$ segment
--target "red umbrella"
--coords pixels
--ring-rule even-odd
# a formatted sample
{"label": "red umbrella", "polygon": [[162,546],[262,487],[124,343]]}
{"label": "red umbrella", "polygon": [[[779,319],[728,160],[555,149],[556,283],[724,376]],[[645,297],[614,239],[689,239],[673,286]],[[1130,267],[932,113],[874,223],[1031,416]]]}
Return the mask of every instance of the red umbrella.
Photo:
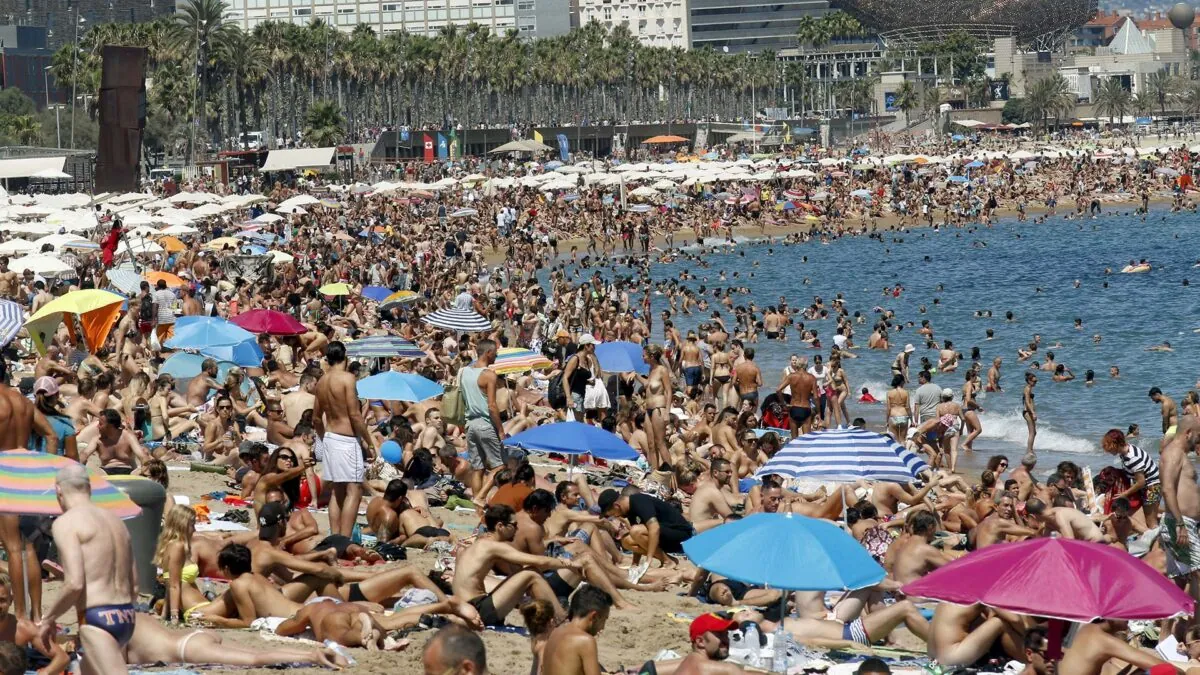
{"label": "red umbrella", "polygon": [[307,328],[291,316],[275,310],[255,309],[239,315],[232,319],[233,323],[252,333],[276,335],[298,335],[308,332]]}
{"label": "red umbrella", "polygon": [[1192,614],[1194,603],[1190,597],[1152,567],[1122,550],[1100,544],[1061,538],[1039,538],[1023,542],[993,545],[974,552],[902,587],[902,591],[908,595],[967,605],[976,603],[1021,614],[1085,623],[1098,619],[1145,620]]}

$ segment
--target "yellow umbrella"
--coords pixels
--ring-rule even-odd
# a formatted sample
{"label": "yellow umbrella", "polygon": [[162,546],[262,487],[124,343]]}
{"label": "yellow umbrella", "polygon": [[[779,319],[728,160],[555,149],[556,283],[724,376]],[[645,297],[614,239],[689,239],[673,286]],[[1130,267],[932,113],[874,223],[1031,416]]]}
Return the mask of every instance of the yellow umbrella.
{"label": "yellow umbrella", "polygon": [[242,243],[240,240],[232,237],[222,237],[210,241],[205,244],[206,248],[214,250],[221,250],[227,248],[238,249]]}
{"label": "yellow umbrella", "polygon": [[158,244],[164,248],[168,252],[172,253],[184,251],[188,248],[182,241],[175,237],[171,236],[165,236],[158,239]]}
{"label": "yellow umbrella", "polygon": [[[88,349],[93,353],[103,345],[119,314],[124,298],[116,293],[98,289],[85,289],[71,292],[48,303],[26,321],[25,325],[38,351],[42,354],[46,354],[45,336],[52,335],[67,314],[78,315]],[[76,339],[74,321],[67,321],[67,328],[72,338]]]}
{"label": "yellow umbrella", "polygon": [[323,285],[318,289],[320,293],[329,296],[345,296],[350,294],[351,290],[348,284],[340,282]]}

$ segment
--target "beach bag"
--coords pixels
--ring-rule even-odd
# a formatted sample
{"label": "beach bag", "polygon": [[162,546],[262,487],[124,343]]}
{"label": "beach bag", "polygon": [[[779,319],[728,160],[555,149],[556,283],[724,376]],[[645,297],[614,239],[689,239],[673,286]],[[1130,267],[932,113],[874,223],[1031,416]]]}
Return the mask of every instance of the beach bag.
{"label": "beach bag", "polygon": [[461,388],[461,372],[454,384],[445,388],[441,404],[441,416],[446,423],[461,427],[465,426],[465,400]]}
{"label": "beach bag", "polygon": [[567,407],[567,401],[562,379],[562,373],[560,372],[550,378],[548,383],[547,400],[551,407],[557,410],[560,410]]}

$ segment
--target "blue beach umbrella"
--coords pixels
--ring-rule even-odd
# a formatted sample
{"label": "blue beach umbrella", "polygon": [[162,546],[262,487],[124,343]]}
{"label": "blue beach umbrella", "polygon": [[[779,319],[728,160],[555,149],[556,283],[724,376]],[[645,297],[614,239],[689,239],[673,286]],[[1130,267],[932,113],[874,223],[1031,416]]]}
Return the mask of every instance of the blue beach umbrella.
{"label": "blue beach umbrella", "polygon": [[684,552],[693,563],[706,570],[741,582],[790,591],[856,590],[878,584],[886,575],[885,571],[856,540],[832,523],[795,514],[757,513],[706,531],[684,542]]}
{"label": "blue beach umbrella", "polygon": [[416,374],[388,371],[365,378],[357,383],[357,393],[359,398],[369,400],[419,402],[442,395],[444,389],[438,383]]}
{"label": "blue beach umbrella", "polygon": [[178,318],[175,327],[175,334],[163,345],[169,349],[190,349],[199,350],[212,347],[233,346],[248,341],[254,342],[255,335],[236,325],[218,317],[207,317],[189,316]]}
{"label": "blue beach umbrella", "polygon": [[389,358],[393,357],[408,358],[422,358],[426,356],[425,352],[412,342],[396,336],[386,335],[382,336],[373,336],[356,340],[347,344],[347,355],[353,358]]}
{"label": "blue beach umbrella", "polygon": [[595,352],[601,367],[604,371],[617,373],[626,372],[634,372],[641,375],[648,375],[650,368],[643,358],[643,345],[625,341],[615,341],[596,345]]}
{"label": "blue beach umbrella", "polygon": [[0,346],[6,346],[13,340],[24,324],[25,318],[24,309],[17,303],[6,300],[0,300]]}
{"label": "blue beach umbrella", "polygon": [[[179,352],[168,358],[159,369],[160,374],[170,374],[176,378],[176,391],[186,391],[190,380],[200,374],[203,361],[210,357],[199,354],[184,352]],[[218,369],[217,382],[224,382],[230,369],[238,366],[234,362],[218,360]],[[243,393],[248,393],[251,385],[249,381],[244,381],[242,387]]]}
{"label": "blue beach umbrella", "polygon": [[634,461],[639,457],[638,453],[618,436],[602,429],[578,422],[569,421],[538,426],[512,436],[504,441],[507,446],[538,452],[551,452],[565,454],[589,454],[600,459]]}
{"label": "blue beach umbrella", "polygon": [[978,160],[974,160],[966,165],[967,168],[979,168],[985,166],[984,162]]}
{"label": "blue beach umbrella", "polygon": [[774,455],[755,475],[759,477],[769,474],[827,482],[852,482],[859,479],[895,482],[912,482],[930,467],[911,451],[895,442],[891,437],[856,428],[810,432],[789,442]]}
{"label": "blue beach umbrella", "polygon": [[377,302],[381,302],[393,293],[394,291],[385,287],[371,285],[363,288],[360,294],[364,297]]}
{"label": "blue beach umbrella", "polygon": [[258,367],[262,365],[264,354],[254,338],[235,344],[236,345],[224,345],[205,347],[198,350],[201,355],[212,357],[220,361],[228,361],[242,367]]}
{"label": "blue beach umbrella", "polygon": [[948,177],[948,181],[954,183],[966,183],[970,181],[966,176],[956,175]]}

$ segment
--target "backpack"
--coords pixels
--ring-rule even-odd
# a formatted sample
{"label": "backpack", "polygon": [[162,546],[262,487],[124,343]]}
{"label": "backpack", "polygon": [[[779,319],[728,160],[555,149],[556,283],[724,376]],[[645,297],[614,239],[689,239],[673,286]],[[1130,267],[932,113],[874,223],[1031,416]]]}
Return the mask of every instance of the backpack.
{"label": "backpack", "polygon": [[453,385],[445,387],[441,404],[441,410],[442,418],[446,423],[462,427],[465,423],[466,403],[462,392],[461,377],[461,371]]}
{"label": "backpack", "polygon": [[549,379],[547,394],[547,399],[550,406],[555,409],[562,409],[567,407],[567,399],[562,380],[562,373],[560,372]]}
{"label": "backpack", "polygon": [[154,306],[152,296],[148,294],[148,295],[140,300],[139,319],[145,322],[150,322],[154,320]]}

